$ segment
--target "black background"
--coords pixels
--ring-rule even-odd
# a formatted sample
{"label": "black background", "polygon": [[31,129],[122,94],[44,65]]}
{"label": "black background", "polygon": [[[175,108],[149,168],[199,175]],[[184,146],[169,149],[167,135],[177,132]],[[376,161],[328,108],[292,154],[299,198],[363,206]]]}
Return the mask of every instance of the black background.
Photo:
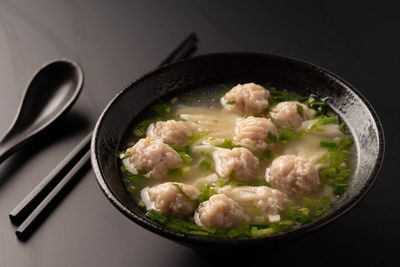
{"label": "black background", "polygon": [[218,264],[215,259],[203,256],[160,237],[137,226],[118,212],[102,194],[90,170],[74,189],[27,242],[23,243],[16,239],[14,233],[15,227],[8,221],[8,212],[42,179],[52,170],[93,126],[100,113],[110,99],[133,80],[155,67],[189,32],[196,31],[200,39],[198,54],[227,51],[254,51],[286,55],[314,63],[332,71],[348,81],[360,90],[374,106],[383,123],[386,141],[385,163],[378,181],[364,200],[348,214],[313,234],[273,249],[267,248],[262,255],[233,255],[234,261],[253,265],[257,261],[263,265],[292,265],[339,266],[351,264],[355,266],[399,266],[399,245],[400,203],[398,195],[400,183],[398,172],[400,108],[397,97],[400,65],[400,6],[398,1],[357,2],[323,1],[150,1],[64,1],[38,0],[11,1],[1,0],[0,6],[0,134],[4,134],[13,119],[21,97],[32,74],[45,62],[62,57],[74,59],[83,67],[85,75],[84,90],[77,103],[67,116],[33,143],[18,152],[0,166],[0,266],[205,266]]}

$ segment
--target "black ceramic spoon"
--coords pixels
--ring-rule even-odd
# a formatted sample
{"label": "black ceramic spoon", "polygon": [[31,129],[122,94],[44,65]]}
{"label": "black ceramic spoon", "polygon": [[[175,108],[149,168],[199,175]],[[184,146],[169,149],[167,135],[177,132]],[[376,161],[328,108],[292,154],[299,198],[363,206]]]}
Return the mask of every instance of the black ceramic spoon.
{"label": "black ceramic spoon", "polygon": [[41,68],[33,77],[23,97],[16,116],[12,125],[0,142],[0,163],[33,137],[42,131],[68,110],[73,104],[79,96],[83,82],[83,74],[81,68],[74,62],[63,59],[48,63]]}

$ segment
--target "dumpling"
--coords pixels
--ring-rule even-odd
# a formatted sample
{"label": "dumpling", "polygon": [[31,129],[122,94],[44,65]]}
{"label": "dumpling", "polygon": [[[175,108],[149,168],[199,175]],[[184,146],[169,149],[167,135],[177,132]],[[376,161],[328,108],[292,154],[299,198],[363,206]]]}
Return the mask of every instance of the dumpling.
{"label": "dumpling", "polygon": [[236,187],[228,186],[224,186],[218,190],[218,193],[224,194],[232,199],[237,202],[240,206],[244,208],[247,215],[251,217],[252,221],[257,222],[267,221],[271,222],[280,220],[279,212],[284,209],[286,205],[289,201],[286,194],[278,190],[270,188],[266,186],[240,186]]}
{"label": "dumpling", "polygon": [[299,102],[295,101],[286,101],[278,104],[270,110],[270,115],[272,119],[277,126],[281,128],[298,128],[302,122],[313,118],[315,114],[315,111],[309,108],[305,105]]}
{"label": "dumpling", "polygon": [[241,145],[251,150],[261,150],[265,149],[270,145],[268,142],[268,136],[272,134],[276,137],[279,137],[279,133],[277,129],[270,119],[263,118],[250,116],[244,119],[238,119],[235,126],[234,137],[233,139]]}
{"label": "dumpling", "polygon": [[235,86],[221,98],[221,104],[228,110],[236,112],[254,114],[259,114],[268,108],[268,99],[270,95],[269,91],[263,87],[254,83],[247,83],[245,84],[239,84]]}
{"label": "dumpling", "polygon": [[199,191],[193,186],[181,183],[173,182],[166,182],[153,187],[146,187],[141,191],[141,195],[142,199],[145,204],[147,209],[154,209],[165,215],[170,215],[180,217],[182,218],[191,216],[197,207],[195,204],[196,200],[199,195]]}
{"label": "dumpling", "polygon": [[169,144],[177,144],[181,145],[185,143],[192,135],[191,129],[186,122],[173,120],[166,121],[161,121],[154,123],[149,126],[146,134],[154,139],[161,139],[164,143]]}
{"label": "dumpling", "polygon": [[176,168],[182,161],[180,156],[176,151],[166,144],[165,144],[160,140],[154,140],[149,137],[139,140],[133,147],[128,150],[130,155],[127,161],[124,161],[125,165],[132,165],[126,167],[133,173],[141,172],[145,172],[149,178],[153,178],[157,179],[165,177],[169,170]]}
{"label": "dumpling", "polygon": [[200,226],[203,226],[215,229],[230,229],[241,226],[248,221],[248,217],[245,214],[243,210],[235,201],[223,194],[217,194],[212,196],[206,201],[201,203],[194,216],[195,223]]}
{"label": "dumpling", "polygon": [[320,183],[318,172],[318,166],[313,161],[302,156],[290,155],[283,155],[275,159],[266,171],[266,180],[270,182],[271,186],[280,190],[288,194],[288,195],[296,197],[302,195],[303,193],[313,191]]}
{"label": "dumpling", "polygon": [[216,150],[213,154],[213,158],[215,163],[215,169],[218,175],[224,178],[233,178],[242,181],[246,181],[257,180],[257,173],[259,169],[259,159],[252,154],[248,149],[244,148],[233,148],[232,150],[226,149],[220,149]]}

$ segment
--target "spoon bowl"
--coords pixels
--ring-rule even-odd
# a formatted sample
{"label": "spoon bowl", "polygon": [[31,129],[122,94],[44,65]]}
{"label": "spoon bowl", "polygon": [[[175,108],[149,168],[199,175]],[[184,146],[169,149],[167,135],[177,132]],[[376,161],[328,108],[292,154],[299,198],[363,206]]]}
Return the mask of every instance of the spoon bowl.
{"label": "spoon bowl", "polygon": [[46,128],[70,109],[77,99],[81,91],[83,83],[83,73],[78,64],[69,60],[64,59],[53,61],[46,64],[34,75],[24,94],[14,121],[9,129],[0,142],[0,164],[9,156],[20,147]]}

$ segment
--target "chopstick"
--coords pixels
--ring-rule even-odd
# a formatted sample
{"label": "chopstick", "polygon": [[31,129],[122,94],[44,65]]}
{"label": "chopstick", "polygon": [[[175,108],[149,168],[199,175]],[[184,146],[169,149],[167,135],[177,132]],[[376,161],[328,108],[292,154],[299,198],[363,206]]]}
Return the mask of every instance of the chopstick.
{"label": "chopstick", "polygon": [[92,133],[90,133],[49,173],[49,175],[44,178],[23,200],[9,213],[10,220],[15,224],[19,224],[31,213],[34,208],[40,204],[40,203],[62,178],[66,173],[68,171],[84,152],[88,150],[90,146],[91,137]]}
{"label": "chopstick", "polygon": [[84,155],[74,166],[62,179],[44,199],[33,211],[28,217],[18,228],[15,232],[18,238],[22,240],[26,240],[43,219],[43,215],[49,212],[53,207],[51,204],[56,204],[56,199],[60,200],[64,192],[71,186],[73,181],[78,178],[77,174],[83,170],[82,168],[89,162],[90,156],[90,151],[87,151]]}
{"label": "chopstick", "polygon": [[[62,194],[65,193],[83,168],[88,163],[90,156],[90,143],[93,132],[90,132],[56,167],[53,171],[40,182],[13,210],[8,214],[12,223],[17,224],[22,223],[15,232],[18,238],[25,241],[39,225],[40,221],[44,220],[44,215],[49,212],[52,207],[51,204],[55,203],[57,199],[61,199]],[[197,49],[196,45],[198,40],[195,33],[190,33],[167,57],[160,65],[161,66],[168,64],[187,58]]]}

